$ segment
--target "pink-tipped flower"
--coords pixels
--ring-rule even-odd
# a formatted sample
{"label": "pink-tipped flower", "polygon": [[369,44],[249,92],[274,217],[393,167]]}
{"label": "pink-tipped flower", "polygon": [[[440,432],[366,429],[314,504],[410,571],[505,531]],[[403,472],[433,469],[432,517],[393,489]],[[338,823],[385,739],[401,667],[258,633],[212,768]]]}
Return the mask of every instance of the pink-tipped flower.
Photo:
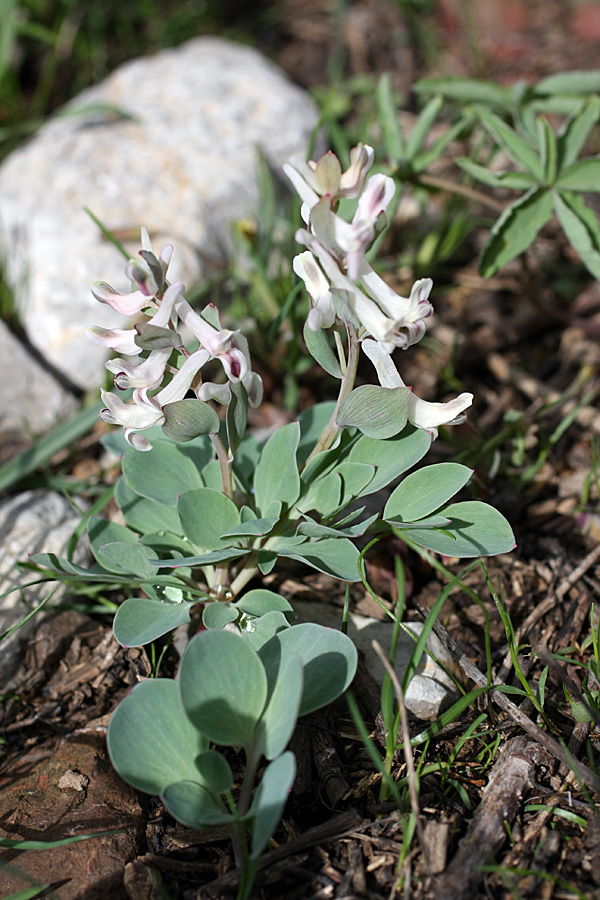
{"label": "pink-tipped flower", "polygon": [[87,337],[93,342],[119,353],[130,356],[135,356],[141,354],[141,348],[135,344],[136,332],[130,329],[108,329],[97,326],[88,326],[85,330]]}
{"label": "pink-tipped flower", "polygon": [[[447,403],[429,402],[417,397],[411,392],[408,402],[408,420],[415,426],[429,431],[436,439],[438,426],[460,424],[466,417],[463,412],[472,405],[473,395],[466,391]],[[374,365],[381,386],[387,388],[403,387],[405,384],[391,358],[378,342],[369,339],[362,342],[362,349]]]}

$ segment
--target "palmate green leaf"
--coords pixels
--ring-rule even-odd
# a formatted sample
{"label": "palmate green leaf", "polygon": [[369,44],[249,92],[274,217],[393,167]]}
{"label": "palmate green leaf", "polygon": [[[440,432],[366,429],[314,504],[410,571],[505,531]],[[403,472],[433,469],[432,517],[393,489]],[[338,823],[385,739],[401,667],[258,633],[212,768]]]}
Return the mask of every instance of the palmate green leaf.
{"label": "palmate green leaf", "polygon": [[123,471],[127,484],[136,494],[172,507],[176,506],[179,495],[192,489],[202,487],[202,482],[198,469],[188,457],[180,452],[174,443],[167,441],[156,441],[151,450],[143,453],[129,447],[123,457]]}
{"label": "palmate green leaf", "polygon": [[195,604],[184,602],[174,604],[144,597],[131,597],[124,600],[117,610],[113,623],[113,629],[116,640],[124,647],[136,647],[148,644],[181,625],[189,623],[191,610]]}
{"label": "palmate green leaf", "polygon": [[278,633],[259,650],[258,654],[264,666],[269,687],[269,696],[273,692],[282,671],[291,657],[298,656],[302,665],[304,677],[302,699],[298,715],[302,716],[328,705],[346,690],[354,677],[357,665],[357,652],[353,642],[342,632],[313,623],[305,623],[293,626]]}
{"label": "palmate green leaf", "polygon": [[556,187],[559,189],[567,189],[572,191],[591,192],[596,192],[600,191],[600,155],[592,158],[587,158],[574,163],[561,171],[559,176],[556,181]]}
{"label": "palmate green leaf", "polygon": [[555,135],[546,118],[540,117],[537,121],[537,128],[538,142],[541,148],[541,160],[544,184],[548,185],[552,185],[556,179],[557,171],[557,144]]}
{"label": "palmate green leaf", "polygon": [[122,475],[116,483],[114,497],[117,504],[122,512],[127,526],[132,529],[143,534],[163,531],[181,535],[182,531],[178,513],[175,508],[141,496],[133,492]]}
{"label": "palmate green leaf", "polygon": [[326,329],[311,330],[306,322],[303,331],[304,339],[308,351],[313,358],[327,373],[336,378],[341,379],[342,375],[339,362],[328,340]]}
{"label": "palmate green leaf", "polygon": [[281,817],[296,774],[296,766],[294,754],[288,751],[268,764],[254,797],[250,810],[252,817],[252,845],[250,857],[253,862],[260,857]]}
{"label": "palmate green leaf", "polygon": [[291,737],[297,720],[303,693],[303,672],[300,658],[294,654],[286,659],[279,672],[278,677],[260,721],[257,731],[257,748],[268,760],[272,760],[283,752]]}
{"label": "palmate green leaf", "polygon": [[514,534],[504,516],[492,507],[479,501],[466,501],[453,504],[439,510],[439,514],[450,519],[450,524],[445,527],[444,532],[424,529],[398,530],[397,534],[401,538],[406,536],[419,545],[435,552],[452,557],[464,558],[495,555],[513,550],[515,546]]}
{"label": "palmate green leaf", "polygon": [[209,749],[209,740],[196,729],[187,716],[180,698],[178,683],[171,679],[153,678],[136,685],[131,692],[119,705],[111,717],[107,734],[108,751],[113,765],[122,778],[137,789],[148,794],[159,795],[171,782],[184,779],[200,780],[195,763],[196,757]]}
{"label": "palmate green leaf", "polygon": [[183,706],[192,723],[213,742],[229,746],[242,745],[247,751],[254,746],[255,732],[267,699],[267,677],[263,666],[257,654],[250,648],[241,635],[226,631],[210,630],[196,635],[189,643],[183,655],[179,672],[179,683]]}
{"label": "palmate green leaf", "polygon": [[264,514],[272,501],[281,501],[288,509],[294,504],[300,494],[300,480],[296,459],[296,452],[300,437],[300,425],[295,422],[279,428],[266,442],[256,467],[254,478],[255,501],[259,512]]}
{"label": "palmate green leaf", "polygon": [[375,466],[375,475],[368,485],[368,489],[361,496],[378,491],[419,462],[429,449],[432,441],[431,434],[423,429],[408,425],[399,435],[385,440],[379,440],[364,436],[360,437],[351,449],[348,457],[350,461],[363,463]]}
{"label": "palmate green leaf", "polygon": [[317,570],[345,581],[351,582],[360,581],[360,576],[358,570],[359,551],[347,538],[339,538],[326,538],[321,540],[305,542],[296,547],[285,548],[275,547],[279,556],[282,556],[302,562]]}
{"label": "palmate green leaf", "polygon": [[179,498],[177,508],[184,533],[194,546],[207,550],[218,550],[234,542],[220,539],[222,535],[239,525],[239,512],[234,502],[220,492],[209,488],[200,488],[183,493]]}
{"label": "palmate green leaf", "polygon": [[559,131],[557,140],[559,168],[563,169],[576,161],[600,115],[600,98],[594,96],[585,100],[579,107],[563,124]]}
{"label": "palmate green leaf", "polygon": [[516,165],[520,165],[528,171],[541,183],[543,176],[541,160],[529,144],[499,117],[487,109],[481,108],[476,112],[481,123],[493,139]]}
{"label": "palmate green leaf", "polygon": [[227,825],[239,821],[238,817],[226,811],[213,797],[207,786],[191,780],[181,780],[170,784],[161,793],[161,798],[166,808],[173,817],[182,824],[192,828],[201,829]]}
{"label": "palmate green leaf", "polygon": [[406,425],[408,401],[410,389],[406,387],[386,388],[376,385],[363,385],[354,389],[343,402],[338,413],[337,422],[339,426],[355,426],[366,436],[378,439],[390,438],[400,433]]}
{"label": "palmate green leaf", "polygon": [[473,119],[473,115],[470,110],[464,110],[462,116],[441,134],[428,149],[421,150],[414,158],[412,162],[413,171],[419,173],[425,171],[439,158],[440,158],[447,148],[465,129],[469,128]]}
{"label": "palmate green leaf", "polygon": [[476,79],[458,77],[454,78],[440,77],[420,79],[412,88],[417,94],[439,94],[445,98],[457,101],[462,104],[469,103],[486,104],[504,109],[512,107],[512,93],[510,88],[503,87],[494,82]]}
{"label": "palmate green leaf", "polygon": [[470,176],[492,188],[500,188],[502,183],[499,177],[500,173],[494,172],[487,167],[478,164],[474,162],[468,157],[455,157],[454,162],[464,171]]}
{"label": "palmate green leaf", "polygon": [[483,277],[492,277],[506,264],[529,247],[539,232],[552,216],[553,206],[551,192],[543,188],[533,188],[505,209],[494,225],[481,254],[479,265],[479,271]]}
{"label": "palmate green leaf", "polygon": [[427,466],[405,477],[399,486],[393,491],[386,504],[383,515],[386,520],[395,517],[401,517],[404,522],[416,521],[434,512],[455,495],[470,480],[473,470],[456,463],[449,462]]}
{"label": "palmate green leaf", "polygon": [[580,257],[583,263],[596,279],[600,279],[600,237],[598,221],[593,211],[587,207],[580,196],[565,191],[560,193],[553,191],[554,207],[560,224],[567,238]]}

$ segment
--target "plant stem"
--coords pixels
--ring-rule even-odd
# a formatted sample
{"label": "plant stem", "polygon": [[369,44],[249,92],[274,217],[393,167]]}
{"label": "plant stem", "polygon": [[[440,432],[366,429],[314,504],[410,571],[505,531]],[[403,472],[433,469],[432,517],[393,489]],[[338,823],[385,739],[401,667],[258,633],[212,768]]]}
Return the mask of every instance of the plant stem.
{"label": "plant stem", "polygon": [[[216,452],[220,468],[222,491],[225,496],[233,501],[233,481],[232,474],[233,458],[225,447],[222,440],[218,434],[211,434],[210,437]],[[221,594],[226,595],[228,592],[222,589],[229,587],[229,562],[225,561],[217,564],[215,568],[215,578],[213,586],[217,595],[217,599],[230,599],[229,596],[220,596]]]}
{"label": "plant stem", "polygon": [[497,212],[503,212],[506,207],[506,204],[493,198],[474,188],[437,176],[419,173],[417,183],[443,191],[454,194],[460,195],[489,208]]}
{"label": "plant stem", "polygon": [[336,421],[342,404],[354,387],[359,359],[359,343],[355,329],[351,324],[346,323],[348,338],[348,357],[346,367],[344,372],[336,405],[329,421],[324,429],[307,459],[303,468],[307,465],[310,460],[319,453],[330,448],[334,441],[341,427]]}

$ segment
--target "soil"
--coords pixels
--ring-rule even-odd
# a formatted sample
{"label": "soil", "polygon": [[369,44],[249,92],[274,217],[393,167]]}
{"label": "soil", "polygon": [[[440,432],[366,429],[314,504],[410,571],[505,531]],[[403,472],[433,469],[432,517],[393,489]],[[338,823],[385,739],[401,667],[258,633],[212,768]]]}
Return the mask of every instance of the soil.
{"label": "soil", "polygon": [[[426,399],[470,389],[476,397],[468,422],[442,434],[427,460],[464,459],[474,466],[477,495],[505,513],[517,535],[517,550],[472,568],[442,607],[439,637],[449,642],[467,688],[487,677],[486,618],[494,683],[520,687],[507,647],[506,631],[489,585],[504,602],[517,633],[520,665],[530,684],[537,685],[546,666],[546,722],[541,722],[529,700],[511,692],[484,697],[412,754],[420,767],[417,827],[412,842],[408,837],[411,808],[408,792],[402,809],[380,797],[380,780],[344,701],[301,721],[292,741],[299,774],[281,822],[259,869],[254,896],[271,900],[408,897],[422,899],[600,896],[600,827],[597,812],[599,742],[597,724],[576,722],[568,698],[579,700],[584,676],[592,689],[599,685],[581,664],[590,660],[590,614],[600,595],[599,394],[600,285],[591,282],[558,233],[549,225],[532,255],[530,276],[539,288],[536,306],[522,299],[522,271],[512,263],[491,281],[478,276],[474,241],[445,269],[430,337],[408,353],[402,375]],[[58,900],[234,897],[238,879],[226,834],[194,831],[174,823],[158,800],[136,794],[116,777],[107,759],[103,736],[111,712],[135,682],[150,675],[153,664],[145,649],[124,650],[113,640],[109,618],[88,615],[83,604],[47,615],[26,648],[24,663],[0,709],[0,736],[5,742],[0,767],[0,827],[2,836],[53,841],[67,834],[110,833],[60,849],[5,853],[0,876],[0,896],[43,883]],[[598,55],[597,6],[557,2],[439,2],[417,23],[420,4],[365,0],[335,17],[325,0],[288,0],[278,5],[278,22],[257,36],[301,84],[323,83],[333,50],[342,48],[346,75],[376,74],[393,66],[401,90],[425,73],[478,74],[508,82],[596,64]],[[408,578],[408,618],[418,621],[443,590],[442,578],[430,564],[390,542],[368,558],[369,582],[386,604],[395,602],[394,554],[402,551]],[[292,598],[309,593],[341,607],[342,588],[325,577],[290,568],[270,584]],[[376,745],[383,743],[378,690],[361,664],[353,690]],[[70,461],[71,473],[93,473],[99,446],[88,438]],[[382,616],[361,588],[353,588],[351,603],[355,611]],[[303,402],[322,398],[309,372],[302,385]],[[391,770],[397,782],[408,776],[407,759],[400,751]],[[178,659],[174,650],[164,658],[162,674],[175,674]],[[409,719],[412,737],[427,724]],[[444,560],[454,574],[463,568],[457,561]],[[433,61],[426,50],[434,44],[439,51]],[[559,301],[558,278],[565,287]]]}

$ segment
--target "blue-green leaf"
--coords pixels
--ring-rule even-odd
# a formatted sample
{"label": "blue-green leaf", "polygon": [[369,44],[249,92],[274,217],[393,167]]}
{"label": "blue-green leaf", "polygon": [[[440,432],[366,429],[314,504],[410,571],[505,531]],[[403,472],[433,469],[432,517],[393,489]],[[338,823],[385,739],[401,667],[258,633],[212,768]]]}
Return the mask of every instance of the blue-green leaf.
{"label": "blue-green leaf", "polygon": [[131,490],[123,476],[121,476],[116,483],[114,496],[117,504],[122,512],[128,527],[143,534],[163,531],[178,534],[182,533],[179,517],[175,508],[143,497]]}
{"label": "blue-green leaf", "polygon": [[113,623],[113,630],[117,641],[124,647],[135,647],[147,644],[166,634],[181,625],[189,623],[191,610],[195,604],[184,602],[173,604],[144,597],[133,597],[125,599],[117,610]]}
{"label": "blue-green leaf", "polygon": [[205,628],[210,629],[221,629],[238,618],[238,612],[228,603],[214,601],[205,605],[203,612],[202,621]]}
{"label": "blue-green leaf", "polygon": [[473,470],[456,463],[448,462],[424,467],[406,476],[390,496],[384,509],[383,518],[387,520],[393,517],[401,517],[403,521],[408,522],[419,520],[438,509],[458,492],[470,480]]}
{"label": "blue-green leaf", "polygon": [[267,697],[267,680],[263,665],[255,652],[250,648],[241,635],[226,631],[212,630],[197,634],[189,643],[183,655],[179,673],[179,682],[183,706],[194,725],[213,742],[229,746],[241,745],[247,750],[253,747],[256,727],[264,708]]}
{"label": "blue-green leaf", "polygon": [[258,588],[250,591],[242,595],[233,605],[236,608],[241,610],[248,615],[258,617],[263,616],[267,613],[273,611],[279,611],[285,614],[288,621],[292,621],[294,614],[294,610],[289,601],[279,594],[269,590]]}
{"label": "blue-green leaf", "polygon": [[445,526],[444,532],[424,529],[406,530],[398,530],[399,537],[407,536],[416,543],[430,550],[451,557],[464,558],[495,555],[512,551],[515,546],[514,536],[510,527],[503,515],[492,507],[479,501],[467,501],[453,504],[440,510],[439,513],[449,519],[451,523]]}
{"label": "blue-green leaf", "polygon": [[364,436],[357,441],[352,448],[349,455],[349,460],[353,462],[359,462],[375,466],[375,475],[368,485],[368,489],[363,492],[361,496],[378,491],[416,464],[426,453],[430,448],[432,440],[431,434],[423,429],[419,429],[409,425],[397,436],[384,440],[379,440]]}
{"label": "blue-green leaf", "polygon": [[197,547],[207,550],[216,550],[224,547],[228,542],[221,539],[222,535],[239,526],[239,512],[234,502],[222,493],[210,488],[199,488],[184,493],[179,497],[177,508],[185,536]]}
{"label": "blue-green leaf", "polygon": [[294,654],[286,659],[279,672],[277,680],[259,724],[257,734],[257,746],[267,759],[271,760],[280,755],[285,749],[290,739],[298,717],[303,691],[303,673],[300,658]]}
{"label": "blue-green leaf", "polygon": [[201,486],[202,482],[198,471],[192,460],[179,452],[176,444],[165,441],[156,441],[151,450],[142,453],[130,447],[123,456],[123,473],[129,487],[139,495],[172,507],[176,506],[178,497],[181,493]]}
{"label": "blue-green leaf", "polygon": [[292,787],[296,771],[295,756],[288,751],[268,765],[255,794],[250,810],[253,817],[252,822],[252,847],[250,856],[251,860],[257,860],[266,846],[268,841],[279,821],[283,812],[287,798]]}
{"label": "blue-green leaf", "polygon": [[326,330],[319,328],[316,332],[309,328],[308,323],[305,323],[303,333],[306,346],[309,353],[322,369],[333,377],[340,379],[342,378],[339,362],[329,342]]}
{"label": "blue-green leaf", "polygon": [[156,560],[156,553],[150,548],[140,543],[118,542],[111,542],[97,548],[97,561],[108,571],[120,575],[131,575],[138,579],[151,579],[155,573],[155,569],[150,565],[149,560]]}
{"label": "blue-green leaf", "polygon": [[406,425],[408,401],[411,390],[407,387],[387,388],[376,385],[362,385],[351,392],[342,403],[336,420],[339,426],[355,426],[365,435],[378,439],[390,438],[400,433]]}
{"label": "blue-green leaf", "polygon": [[187,826],[199,829],[219,826],[239,821],[235,815],[227,812],[223,806],[218,803],[212,795],[207,784],[199,784],[197,776],[196,780],[182,780],[169,784],[161,793],[161,798],[167,809],[176,820]]}
{"label": "blue-green leaf", "polygon": [[288,550],[276,548],[279,555],[305,563],[311,567],[345,581],[352,582],[360,580],[358,569],[359,551],[347,538],[326,538],[321,540],[305,542],[294,548]]}
{"label": "blue-green leaf", "polygon": [[298,423],[294,422],[279,428],[269,439],[263,449],[256,467],[254,479],[255,500],[259,512],[264,514],[271,501],[280,501],[290,508],[298,498],[300,491],[300,478],[297,467],[296,454],[300,436],[300,428]]}
{"label": "blue-green leaf", "polygon": [[176,780],[185,779],[199,780],[195,762],[196,757],[210,748],[208,739],[196,729],[187,716],[180,699],[178,683],[171,679],[155,678],[143,682],[135,686],[130,694],[121,702],[111,717],[107,734],[108,751],[113,765],[122,778],[137,789],[149,794],[159,795],[167,785]]}
{"label": "blue-green leaf", "polygon": [[348,688],[355,674],[357,665],[357,651],[352,641],[340,631],[312,623],[306,623],[292,626],[276,635],[257,652],[266,670],[270,695],[275,688],[281,671],[291,657],[297,655],[302,663],[304,678],[302,699],[298,715],[305,715],[331,703]]}

